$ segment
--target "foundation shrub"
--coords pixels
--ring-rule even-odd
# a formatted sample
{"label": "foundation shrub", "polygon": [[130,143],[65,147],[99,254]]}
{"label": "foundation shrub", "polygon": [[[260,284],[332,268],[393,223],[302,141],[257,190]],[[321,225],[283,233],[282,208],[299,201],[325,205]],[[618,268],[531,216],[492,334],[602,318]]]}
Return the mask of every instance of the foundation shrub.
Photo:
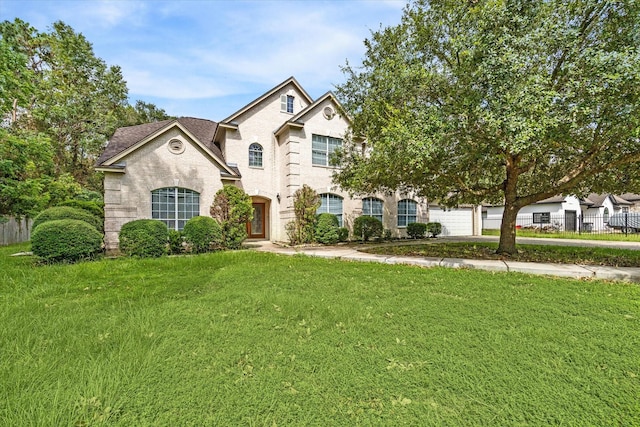
{"label": "foundation shrub", "polygon": [[145,257],[159,257],[167,253],[167,246],[169,233],[167,227],[162,221],[150,219],[141,219],[132,221],[124,224],[121,229],[119,236],[119,245],[121,252],[128,256]]}
{"label": "foundation shrub", "polygon": [[97,217],[86,210],[75,207],[67,206],[57,206],[46,209],[36,216],[33,223],[32,228],[34,230],[41,224],[48,221],[66,219],[74,219],[83,221],[94,227],[98,232],[103,232],[103,221],[101,218]]}
{"label": "foundation shrub", "polygon": [[407,230],[407,234],[410,238],[417,239],[424,238],[427,230],[427,224],[418,222],[408,224],[406,230]]}
{"label": "foundation shrub", "polygon": [[322,213],[317,216],[317,219],[315,229],[315,238],[318,243],[329,245],[337,243],[340,239],[339,228],[340,230],[338,218],[334,214],[326,213]]}
{"label": "foundation shrub", "polygon": [[363,241],[367,241],[372,238],[381,238],[383,233],[383,225],[381,221],[376,218],[370,216],[362,215],[364,216],[357,217],[354,221],[354,239]]}
{"label": "foundation shrub", "polygon": [[189,249],[193,253],[202,253],[210,251],[214,247],[220,245],[222,240],[222,230],[221,226],[217,221],[210,217],[200,216],[196,216],[188,220],[184,227],[183,232],[185,240]]}
{"label": "foundation shrub", "polygon": [[76,219],[61,219],[59,220],[51,220],[41,223],[38,227],[34,228],[31,238],[32,253],[46,262],[73,262],[84,259],[91,259],[102,252],[103,235],[92,226],[84,221]]}

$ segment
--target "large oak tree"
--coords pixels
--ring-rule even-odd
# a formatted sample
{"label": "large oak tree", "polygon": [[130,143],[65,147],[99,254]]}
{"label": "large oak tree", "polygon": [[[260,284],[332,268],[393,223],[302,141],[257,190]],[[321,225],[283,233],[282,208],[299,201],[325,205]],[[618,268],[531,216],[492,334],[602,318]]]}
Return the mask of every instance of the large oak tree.
{"label": "large oak tree", "polygon": [[360,193],[381,190],[412,190],[450,206],[462,203],[505,203],[498,252],[515,253],[515,220],[521,207],[558,194],[584,194],[588,192],[638,192],[640,177],[640,1],[555,0],[417,0],[406,7],[400,25],[375,31],[365,43],[367,51],[361,67],[345,66],[347,81],[336,90],[352,120],[351,138],[346,141],[339,159],[343,166],[334,179],[344,188]]}

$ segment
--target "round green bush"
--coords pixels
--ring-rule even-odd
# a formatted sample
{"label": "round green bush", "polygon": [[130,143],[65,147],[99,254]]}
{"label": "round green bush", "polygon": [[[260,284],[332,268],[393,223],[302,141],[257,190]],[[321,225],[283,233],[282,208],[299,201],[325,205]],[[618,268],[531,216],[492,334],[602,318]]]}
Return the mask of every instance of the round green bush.
{"label": "round green bush", "polygon": [[442,232],[442,227],[441,223],[437,222],[430,222],[426,224],[426,229],[429,234],[434,238]]}
{"label": "round green bush", "polygon": [[94,227],[81,220],[73,219],[63,219],[46,221],[35,228],[31,236],[31,242],[32,252],[40,258],[48,262],[73,261],[91,258],[95,256],[102,251],[103,238],[101,233],[97,231]]}
{"label": "round green bush", "polygon": [[128,256],[147,257],[159,257],[166,254],[169,232],[167,227],[162,221],[150,219],[141,219],[132,221],[124,224],[121,229],[119,235],[119,247],[122,252]]}
{"label": "round green bush", "polygon": [[414,222],[416,223],[411,223],[407,225],[407,235],[411,238],[417,239],[420,238],[424,238],[427,228],[427,224],[418,222]]}
{"label": "round green bush", "polygon": [[102,219],[95,216],[85,210],[68,206],[59,206],[46,209],[36,216],[33,223],[32,228],[34,230],[40,225],[48,221],[66,219],[74,219],[83,221],[94,227],[98,232],[103,232],[103,223]]}
{"label": "round green bush", "polygon": [[382,237],[383,231],[383,225],[381,221],[374,217],[364,215],[359,217],[354,220],[354,239],[366,241],[373,237],[378,238]]}
{"label": "round green bush", "polygon": [[196,216],[188,220],[184,227],[183,232],[186,241],[193,253],[201,253],[209,251],[213,245],[220,245],[222,242],[222,230],[221,226],[217,221],[210,217],[202,216]]}
{"label": "round green bush", "polygon": [[78,200],[74,199],[72,200],[68,200],[61,203],[57,206],[67,206],[85,210],[93,215],[97,218],[104,219],[104,210],[102,202],[85,200]]}
{"label": "round green bush", "polygon": [[168,232],[168,250],[169,254],[176,255],[184,253],[183,241],[184,243],[183,233],[174,229],[170,229]]}
{"label": "round green bush", "polygon": [[344,242],[348,240],[349,234],[349,229],[346,227],[340,227],[338,230],[338,239],[340,242]]}
{"label": "round green bush", "polygon": [[328,213],[322,213],[317,216],[317,220],[315,228],[315,237],[316,241],[322,244],[334,244],[338,242],[340,238],[339,229],[339,222],[336,215]]}

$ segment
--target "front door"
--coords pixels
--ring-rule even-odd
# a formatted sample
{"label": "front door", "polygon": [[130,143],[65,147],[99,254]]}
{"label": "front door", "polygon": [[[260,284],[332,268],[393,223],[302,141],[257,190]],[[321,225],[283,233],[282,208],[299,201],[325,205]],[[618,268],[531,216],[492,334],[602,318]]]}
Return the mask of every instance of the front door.
{"label": "front door", "polygon": [[265,207],[265,203],[253,203],[253,217],[252,221],[248,223],[249,238],[265,238],[265,222],[266,224],[265,216],[266,212]]}
{"label": "front door", "polygon": [[576,211],[565,211],[565,231],[571,232],[575,232],[576,231],[577,221],[577,215]]}

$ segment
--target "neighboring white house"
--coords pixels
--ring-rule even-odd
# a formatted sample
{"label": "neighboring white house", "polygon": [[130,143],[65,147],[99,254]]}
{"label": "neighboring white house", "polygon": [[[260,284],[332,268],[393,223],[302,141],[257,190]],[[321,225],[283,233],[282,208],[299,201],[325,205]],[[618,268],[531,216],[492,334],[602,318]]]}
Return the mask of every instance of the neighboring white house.
{"label": "neighboring white house", "polygon": [[[580,199],[574,195],[565,196],[559,195],[538,202],[534,204],[523,207],[518,214],[516,224],[521,227],[546,228],[562,231],[601,231],[607,228],[607,221],[611,215],[629,210],[633,203],[620,196],[608,194],[589,194],[586,198]],[[501,223],[504,206],[483,206],[483,229],[499,229]]]}
{"label": "neighboring white house", "polygon": [[331,91],[314,101],[292,76],[221,122],[192,118],[182,118],[122,128],[116,131],[98,160],[96,170],[104,172],[105,222],[105,239],[108,250],[117,248],[119,231],[124,223],[137,219],[154,218],[164,221],[170,228],[181,229],[189,218],[198,215],[208,215],[215,193],[225,184],[237,185],[252,197],[255,218],[248,226],[249,238],[287,241],[285,225],[294,219],[293,194],[306,183],[320,195],[322,204],[318,212],[336,213],[341,224],[350,228],[355,217],[366,215],[377,216],[396,237],[405,236],[407,223],[437,221],[442,222],[444,235],[464,235],[479,234],[481,230],[480,209],[468,207],[447,211],[438,207],[430,208],[426,200],[411,194],[375,194],[354,198],[332,183],[332,175],[335,170],[329,163],[330,154],[340,146],[350,121],[341,114],[342,109]]}

